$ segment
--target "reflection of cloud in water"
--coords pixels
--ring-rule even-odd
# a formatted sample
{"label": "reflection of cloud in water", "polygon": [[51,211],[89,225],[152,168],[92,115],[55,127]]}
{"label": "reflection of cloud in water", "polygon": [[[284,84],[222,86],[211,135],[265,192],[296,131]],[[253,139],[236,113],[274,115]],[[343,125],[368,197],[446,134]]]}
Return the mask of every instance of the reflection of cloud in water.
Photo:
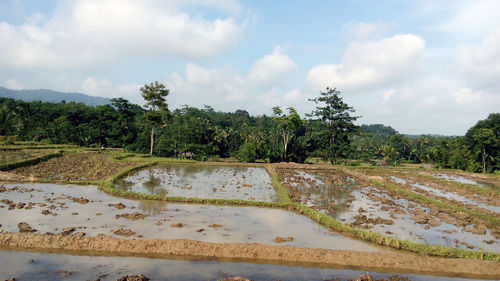
{"label": "reflection of cloud in water", "polygon": [[[16,280],[94,280],[106,275],[105,280],[115,280],[122,276],[142,273],[153,280],[168,280],[172,281],[189,280],[220,280],[228,277],[241,276],[254,280],[287,280],[291,281],[304,280],[322,280],[329,279],[348,280],[368,272],[344,269],[334,269],[266,264],[257,264],[241,262],[224,262],[200,260],[168,259],[158,259],[131,257],[105,257],[73,256],[69,255],[6,251],[0,253],[4,257],[0,271],[1,280],[15,275]],[[434,276],[414,275],[406,275],[412,280],[465,280],[460,278],[450,278]],[[375,278],[389,277],[392,273],[379,273],[369,272]],[[69,275],[63,273],[66,272],[73,272]]]}
{"label": "reflection of cloud in water", "polygon": [[263,168],[253,167],[231,167],[209,166],[191,166],[173,166],[152,168],[144,169],[126,178],[119,183],[123,189],[142,193],[175,196],[190,197],[215,198],[238,199],[264,201],[277,201],[278,197],[275,191],[272,187],[270,175]]}

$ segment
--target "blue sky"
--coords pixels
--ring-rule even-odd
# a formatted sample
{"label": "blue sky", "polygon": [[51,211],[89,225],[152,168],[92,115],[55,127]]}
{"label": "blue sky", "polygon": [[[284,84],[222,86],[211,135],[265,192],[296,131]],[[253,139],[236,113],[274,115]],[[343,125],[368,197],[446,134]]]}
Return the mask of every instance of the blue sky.
{"label": "blue sky", "polygon": [[329,86],[338,88],[347,103],[355,108],[362,124],[384,123],[403,133],[418,134],[426,133],[460,135],[479,120],[500,109],[500,16],[500,1],[493,0],[415,1],[300,1],[176,0],[160,1],[108,0],[40,1],[4,0],[0,5],[0,86],[17,89],[45,88],[62,91],[70,91],[105,97],[124,97],[135,103],[143,104],[138,88],[144,84],[157,80],[166,84],[171,91],[168,101],[172,109],[184,104],[200,107],[206,104],[223,111],[247,110],[252,114],[270,114],[273,106],[293,106],[302,114],[310,112],[315,106],[307,101]]}

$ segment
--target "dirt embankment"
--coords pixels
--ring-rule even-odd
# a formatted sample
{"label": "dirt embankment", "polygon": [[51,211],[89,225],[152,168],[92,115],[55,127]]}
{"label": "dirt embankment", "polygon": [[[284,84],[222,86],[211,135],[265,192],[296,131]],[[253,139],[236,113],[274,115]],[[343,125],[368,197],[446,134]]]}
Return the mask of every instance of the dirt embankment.
{"label": "dirt embankment", "polygon": [[12,171],[12,173],[27,177],[41,178],[55,180],[71,181],[84,180],[98,180],[105,179],[117,173],[126,167],[140,164],[141,163],[121,160],[121,161],[112,159],[113,154],[102,152],[77,152],[65,154],[61,157],[51,159],[33,166],[21,167]]}
{"label": "dirt embankment", "polygon": [[172,240],[126,240],[103,235],[96,237],[87,237],[78,232],[69,236],[55,235],[44,235],[33,233],[0,233],[0,246],[7,247],[54,249],[61,249],[71,251],[85,251],[102,252],[107,254],[118,253],[122,254],[127,253],[135,255],[140,254],[149,255],[153,254],[164,255],[195,256],[211,258],[221,258],[252,259],[282,262],[317,263],[339,266],[370,268],[393,271],[416,272],[423,274],[445,274],[492,278],[500,278],[500,262],[462,259],[452,259],[392,253],[369,253],[292,247],[255,244],[223,243],[221,244],[180,239]]}

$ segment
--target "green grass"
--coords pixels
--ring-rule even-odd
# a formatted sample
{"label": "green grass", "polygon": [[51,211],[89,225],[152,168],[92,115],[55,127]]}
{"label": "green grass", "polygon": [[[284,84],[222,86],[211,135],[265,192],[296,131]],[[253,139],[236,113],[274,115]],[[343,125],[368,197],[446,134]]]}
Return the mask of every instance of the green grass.
{"label": "green grass", "polygon": [[385,183],[374,179],[370,179],[370,183],[374,184],[374,185],[386,188],[406,195],[421,202],[426,202],[434,205],[440,207],[449,209],[458,212],[463,212],[470,215],[484,220],[488,222],[492,226],[496,226],[500,225],[500,218],[499,218],[486,214],[476,211],[467,209],[463,207],[451,204],[420,194],[411,191],[407,189],[400,186],[395,185],[391,183]]}
{"label": "green grass", "polygon": [[279,199],[280,202],[287,203],[292,203],[292,202],[286,189],[287,188],[284,188],[279,179],[278,175],[274,173],[274,174],[271,175],[272,179],[272,184],[278,195]]}
{"label": "green grass", "polygon": [[15,162],[8,163],[1,165],[0,166],[0,170],[3,171],[7,171],[26,166],[35,165],[41,162],[43,162],[56,157],[60,157],[64,154],[62,150],[55,153],[46,154],[38,157],[28,159]]}

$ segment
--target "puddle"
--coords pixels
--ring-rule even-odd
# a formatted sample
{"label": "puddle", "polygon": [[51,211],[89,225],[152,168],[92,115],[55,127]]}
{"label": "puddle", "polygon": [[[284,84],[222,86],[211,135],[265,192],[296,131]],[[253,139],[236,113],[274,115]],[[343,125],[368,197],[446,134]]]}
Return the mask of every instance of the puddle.
{"label": "puddle", "polygon": [[[257,281],[264,280],[285,280],[289,281],[308,280],[350,280],[368,272],[373,278],[390,278],[391,273],[381,273],[358,270],[306,267],[302,266],[261,264],[244,262],[226,262],[190,259],[169,259],[125,257],[78,256],[59,254],[53,254],[26,252],[0,251],[0,279],[2,280],[12,277],[19,281],[28,280],[92,280],[113,281],[125,275],[143,274],[152,280],[190,280],[194,281],[221,280],[225,278],[239,276]],[[449,277],[409,274],[398,274],[414,281],[424,280],[437,281],[447,281],[480,280]]]}
{"label": "puddle", "polygon": [[[290,170],[286,172],[283,183],[285,186],[289,185],[297,188],[301,202],[333,217],[343,222],[358,228],[368,228],[373,231],[400,239],[413,241],[419,243],[461,248],[472,247],[477,250],[482,249],[486,251],[500,252],[500,241],[492,235],[491,230],[487,229],[484,235],[474,234],[469,231],[473,226],[462,227],[456,226],[436,217],[435,212],[417,203],[410,202],[403,198],[395,198],[386,192],[370,186],[362,186],[341,175],[339,180],[333,180],[335,173],[328,176],[321,173]],[[435,226],[429,225],[433,223],[418,223],[414,217],[418,213],[435,221]],[[390,177],[395,181],[407,183],[403,178]],[[445,214],[441,214],[446,219],[450,219]]]}
{"label": "puddle", "polygon": [[149,194],[155,194],[173,196],[191,197],[212,198],[235,199],[263,201],[277,201],[278,197],[272,186],[270,177],[264,168],[256,167],[234,167],[212,166],[172,166],[168,167],[159,167],[144,169],[120,181],[117,185],[121,188],[126,190]]}
{"label": "puddle", "polygon": [[[8,211],[8,205],[0,203],[1,228],[8,232],[18,232],[17,223],[25,222],[42,234],[46,232],[59,233],[64,227],[77,227],[77,232],[84,232],[90,236],[96,236],[100,233],[125,238],[111,231],[119,229],[129,229],[147,239],[186,239],[209,242],[224,243],[257,243],[331,249],[346,249],[356,251],[389,251],[389,248],[381,248],[369,243],[351,238],[335,233],[305,217],[286,210],[265,208],[167,203],[162,201],[130,200],[112,197],[93,186],[61,185],[47,184],[5,184],[8,191],[0,193],[0,200],[5,199],[12,200],[14,204],[34,202],[32,209],[19,209],[15,207]],[[294,241],[282,243],[274,243],[275,237],[293,237]],[[136,220],[124,218],[122,214],[131,214],[137,212]],[[126,207],[121,209],[108,205],[120,203]],[[49,210],[49,215],[42,215],[43,210]],[[10,190],[15,186],[21,187],[17,190]],[[42,208],[40,204],[47,204]],[[137,237],[131,235],[130,239]],[[88,203],[82,204],[87,199]]]}

